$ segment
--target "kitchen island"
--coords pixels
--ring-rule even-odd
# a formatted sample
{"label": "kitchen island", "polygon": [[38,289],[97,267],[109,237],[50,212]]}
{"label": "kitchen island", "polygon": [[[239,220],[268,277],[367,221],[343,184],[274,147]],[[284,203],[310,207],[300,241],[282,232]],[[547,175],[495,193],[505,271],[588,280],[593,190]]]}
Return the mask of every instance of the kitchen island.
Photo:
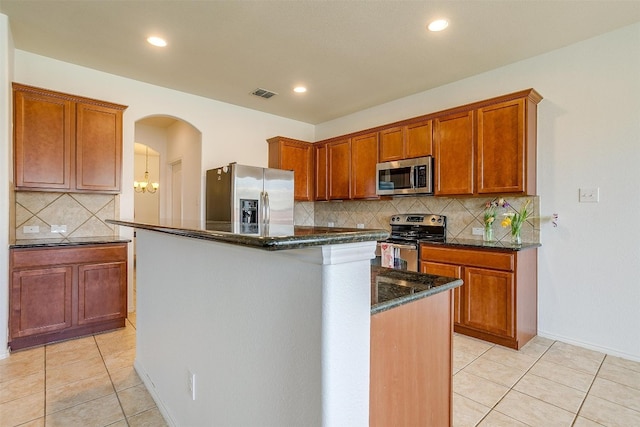
{"label": "kitchen island", "polygon": [[[263,230],[257,235],[243,235],[197,224],[146,224],[127,221],[108,221],[115,225],[136,227],[137,240],[137,351],[135,367],[170,425],[225,425],[298,426],[369,425],[370,354],[372,311],[388,301],[371,303],[372,270],[370,261],[374,256],[376,241],[387,237],[387,231],[314,227]],[[417,293],[402,296],[409,306],[417,298],[437,293],[434,284],[422,284]],[[439,279],[438,285],[443,292],[461,283],[453,279]],[[378,308],[385,314],[397,308]],[[380,278],[386,274],[383,269],[378,271]]]}

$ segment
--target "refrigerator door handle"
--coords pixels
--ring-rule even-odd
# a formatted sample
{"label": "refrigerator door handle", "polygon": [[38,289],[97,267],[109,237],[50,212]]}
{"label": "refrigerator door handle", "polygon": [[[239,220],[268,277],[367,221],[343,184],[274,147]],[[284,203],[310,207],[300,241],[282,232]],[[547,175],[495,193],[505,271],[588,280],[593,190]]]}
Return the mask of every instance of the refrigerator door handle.
{"label": "refrigerator door handle", "polygon": [[264,197],[265,217],[265,224],[269,224],[270,220],[270,205],[269,196],[268,192],[264,192]]}

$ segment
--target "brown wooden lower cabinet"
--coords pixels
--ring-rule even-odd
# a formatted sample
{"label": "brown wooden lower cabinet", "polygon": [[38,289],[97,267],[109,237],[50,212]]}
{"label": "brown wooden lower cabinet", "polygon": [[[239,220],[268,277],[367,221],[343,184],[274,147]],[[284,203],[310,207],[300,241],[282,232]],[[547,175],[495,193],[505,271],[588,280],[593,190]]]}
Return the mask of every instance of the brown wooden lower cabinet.
{"label": "brown wooden lower cabinet", "polygon": [[421,247],[421,272],[463,279],[463,285],[457,289],[454,318],[454,331],[460,333],[512,348],[519,349],[537,334],[537,248],[514,251],[504,251],[465,249],[424,244]]}
{"label": "brown wooden lower cabinet", "polygon": [[127,243],[67,247],[31,248],[10,249],[11,282],[10,287],[10,347],[15,350],[122,327],[124,327],[127,313]]}
{"label": "brown wooden lower cabinet", "polygon": [[452,426],[452,400],[453,396],[452,381],[452,347],[453,343],[452,318],[452,289],[372,315],[371,320],[370,403],[370,426]]}

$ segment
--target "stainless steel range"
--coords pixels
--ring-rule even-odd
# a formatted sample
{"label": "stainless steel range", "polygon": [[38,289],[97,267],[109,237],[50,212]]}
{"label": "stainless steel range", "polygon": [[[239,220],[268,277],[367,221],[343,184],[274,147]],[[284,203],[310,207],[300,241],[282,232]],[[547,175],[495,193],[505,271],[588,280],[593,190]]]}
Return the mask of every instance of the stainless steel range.
{"label": "stainless steel range", "polygon": [[446,216],[430,214],[399,214],[391,216],[390,221],[391,230],[390,237],[386,240],[378,243],[376,255],[380,257],[380,264],[385,267],[414,271],[418,271],[419,261],[419,245],[421,241],[444,241],[446,237]]}

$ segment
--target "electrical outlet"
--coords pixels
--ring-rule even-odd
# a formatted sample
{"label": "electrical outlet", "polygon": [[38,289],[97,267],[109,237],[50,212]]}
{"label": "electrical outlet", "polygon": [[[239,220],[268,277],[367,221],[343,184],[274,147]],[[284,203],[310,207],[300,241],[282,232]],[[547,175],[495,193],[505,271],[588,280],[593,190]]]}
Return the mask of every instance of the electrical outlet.
{"label": "electrical outlet", "polygon": [[193,373],[189,370],[187,370],[188,378],[188,391],[190,395],[192,400],[196,401],[196,388],[195,390],[196,384],[196,378],[194,373]]}
{"label": "electrical outlet", "polygon": [[334,222],[328,222],[328,227],[334,227]]}
{"label": "electrical outlet", "polygon": [[51,233],[66,233],[67,231],[67,226],[65,225],[56,225],[52,224],[51,227]]}
{"label": "electrical outlet", "polygon": [[579,203],[595,203],[599,202],[599,188],[579,188]]}
{"label": "electrical outlet", "polygon": [[28,233],[39,233],[39,226],[35,225],[33,226],[23,226],[23,233],[27,234]]}
{"label": "electrical outlet", "polygon": [[362,223],[358,223],[357,226],[358,229],[364,229],[364,224]]}
{"label": "electrical outlet", "polygon": [[480,227],[473,227],[472,230],[472,235],[483,235],[484,231],[484,229]]}

